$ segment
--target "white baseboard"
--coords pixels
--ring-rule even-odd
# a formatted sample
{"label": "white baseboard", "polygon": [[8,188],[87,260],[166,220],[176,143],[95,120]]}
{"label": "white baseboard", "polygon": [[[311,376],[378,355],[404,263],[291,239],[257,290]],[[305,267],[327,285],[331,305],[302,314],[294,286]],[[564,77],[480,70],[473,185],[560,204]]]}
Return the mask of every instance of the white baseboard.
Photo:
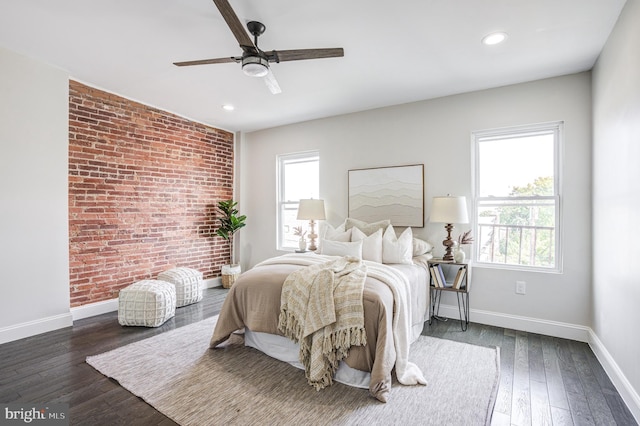
{"label": "white baseboard", "polygon": [[99,315],[119,310],[118,309],[118,298],[110,299],[109,300],[101,301],[80,306],[71,308],[71,313],[74,321]]}
{"label": "white baseboard", "polygon": [[[472,322],[506,328],[535,333],[589,343],[589,333],[591,330],[589,327],[553,321],[494,312],[470,309],[470,318]],[[458,307],[453,305],[446,305],[442,304],[438,315],[454,319],[459,319],[459,314]]]}
{"label": "white baseboard", "polygon": [[22,323],[2,328],[0,328],[0,344],[9,342],[63,328],[73,326],[71,313],[65,313]]}
{"label": "white baseboard", "polygon": [[637,422],[640,423],[640,396],[627,379],[613,358],[609,353],[595,333],[590,329],[589,339],[589,344],[600,363],[603,367]]}
{"label": "white baseboard", "polygon": [[223,287],[222,286],[222,280],[221,276],[216,278],[204,279],[203,281],[205,288]]}
{"label": "white baseboard", "polygon": [[[486,311],[470,309],[470,318],[472,322],[557,337],[588,343],[597,358],[628,407],[637,422],[640,423],[640,396],[630,383],[613,358],[606,349],[600,340],[590,327],[559,322]],[[448,318],[459,319],[459,313],[457,305],[440,305],[439,315]]]}
{"label": "white baseboard", "polygon": [[[84,305],[77,307],[71,308],[71,313],[74,321],[106,313],[113,312],[118,310],[118,298],[107,300]],[[220,277],[216,278],[212,278],[203,280],[204,288],[213,288],[222,286],[222,282]]]}

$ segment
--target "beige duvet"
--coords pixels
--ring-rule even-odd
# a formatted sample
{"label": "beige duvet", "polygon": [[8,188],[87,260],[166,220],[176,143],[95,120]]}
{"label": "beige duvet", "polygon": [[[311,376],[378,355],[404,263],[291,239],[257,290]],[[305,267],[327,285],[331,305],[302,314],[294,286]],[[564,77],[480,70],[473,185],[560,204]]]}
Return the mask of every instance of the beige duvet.
{"label": "beige duvet", "polygon": [[[278,329],[278,321],[280,310],[282,284],[290,273],[304,266],[287,263],[260,265],[244,273],[238,278],[229,292],[221,310],[210,344],[213,348],[226,341],[233,332],[246,327],[253,331],[282,335]],[[386,401],[391,388],[392,372],[396,359],[396,352],[394,348],[392,325],[394,302],[393,294],[388,285],[372,277],[366,277],[363,295],[363,303],[367,345],[352,347],[345,361],[352,368],[371,373],[369,389],[372,396],[383,402]],[[416,283],[414,281],[425,279],[420,271],[421,267],[413,265],[398,265],[399,268],[404,269],[414,282],[412,294],[413,322],[419,329],[425,313],[427,300],[427,285],[424,281]]]}

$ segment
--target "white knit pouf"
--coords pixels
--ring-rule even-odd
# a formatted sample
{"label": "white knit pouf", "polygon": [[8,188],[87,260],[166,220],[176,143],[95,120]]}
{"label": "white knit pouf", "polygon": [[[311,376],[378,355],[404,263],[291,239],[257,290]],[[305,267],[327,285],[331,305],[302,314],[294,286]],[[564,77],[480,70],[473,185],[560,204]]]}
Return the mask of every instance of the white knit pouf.
{"label": "white knit pouf", "polygon": [[174,285],[165,281],[155,280],[141,280],[121,290],[119,294],[118,320],[121,325],[130,326],[135,326],[158,327],[175,315],[176,303],[176,293]]}
{"label": "white knit pouf", "polygon": [[203,297],[203,273],[197,270],[185,267],[178,267],[163,272],[158,275],[158,280],[166,281],[175,285],[176,295],[176,306],[180,307],[199,302]]}

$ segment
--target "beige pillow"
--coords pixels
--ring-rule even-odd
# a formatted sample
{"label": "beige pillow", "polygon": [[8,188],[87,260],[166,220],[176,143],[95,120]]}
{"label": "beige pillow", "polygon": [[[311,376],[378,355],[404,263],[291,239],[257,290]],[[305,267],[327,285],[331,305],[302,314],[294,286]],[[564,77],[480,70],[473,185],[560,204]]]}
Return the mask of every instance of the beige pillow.
{"label": "beige pillow", "polygon": [[413,246],[413,235],[410,227],[406,228],[398,238],[392,225],[389,225],[384,233],[382,243],[383,253],[383,263],[388,264],[412,264]]}
{"label": "beige pillow", "polygon": [[348,230],[354,227],[358,228],[367,236],[372,234],[379,229],[385,230],[390,224],[390,219],[383,220],[371,223],[369,223],[359,220],[351,218],[347,218],[345,222],[345,229]]}
{"label": "beige pillow", "polygon": [[351,236],[351,241],[362,241],[362,259],[380,263],[382,263],[382,238],[383,234],[382,229],[379,229],[369,236],[365,235],[362,231],[355,227],[350,229],[352,233]]}

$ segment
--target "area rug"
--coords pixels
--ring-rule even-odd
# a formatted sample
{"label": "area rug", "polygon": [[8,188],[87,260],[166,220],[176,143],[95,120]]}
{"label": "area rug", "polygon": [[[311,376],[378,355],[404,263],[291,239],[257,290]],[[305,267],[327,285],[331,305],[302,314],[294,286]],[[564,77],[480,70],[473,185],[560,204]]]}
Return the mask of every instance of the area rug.
{"label": "area rug", "polygon": [[499,349],[483,347],[423,336],[410,347],[410,360],[420,366],[428,382],[427,386],[403,386],[394,382],[388,402],[383,404],[368,395],[368,390],[337,384],[319,391],[308,385],[303,371],[244,346],[240,335],[224,349],[209,349],[208,345],[217,316],[86,359],[88,363],[103,374],[116,380],[125,388],[148,403],[180,425],[254,424],[357,425],[397,424],[402,425],[489,425],[499,381]]}

